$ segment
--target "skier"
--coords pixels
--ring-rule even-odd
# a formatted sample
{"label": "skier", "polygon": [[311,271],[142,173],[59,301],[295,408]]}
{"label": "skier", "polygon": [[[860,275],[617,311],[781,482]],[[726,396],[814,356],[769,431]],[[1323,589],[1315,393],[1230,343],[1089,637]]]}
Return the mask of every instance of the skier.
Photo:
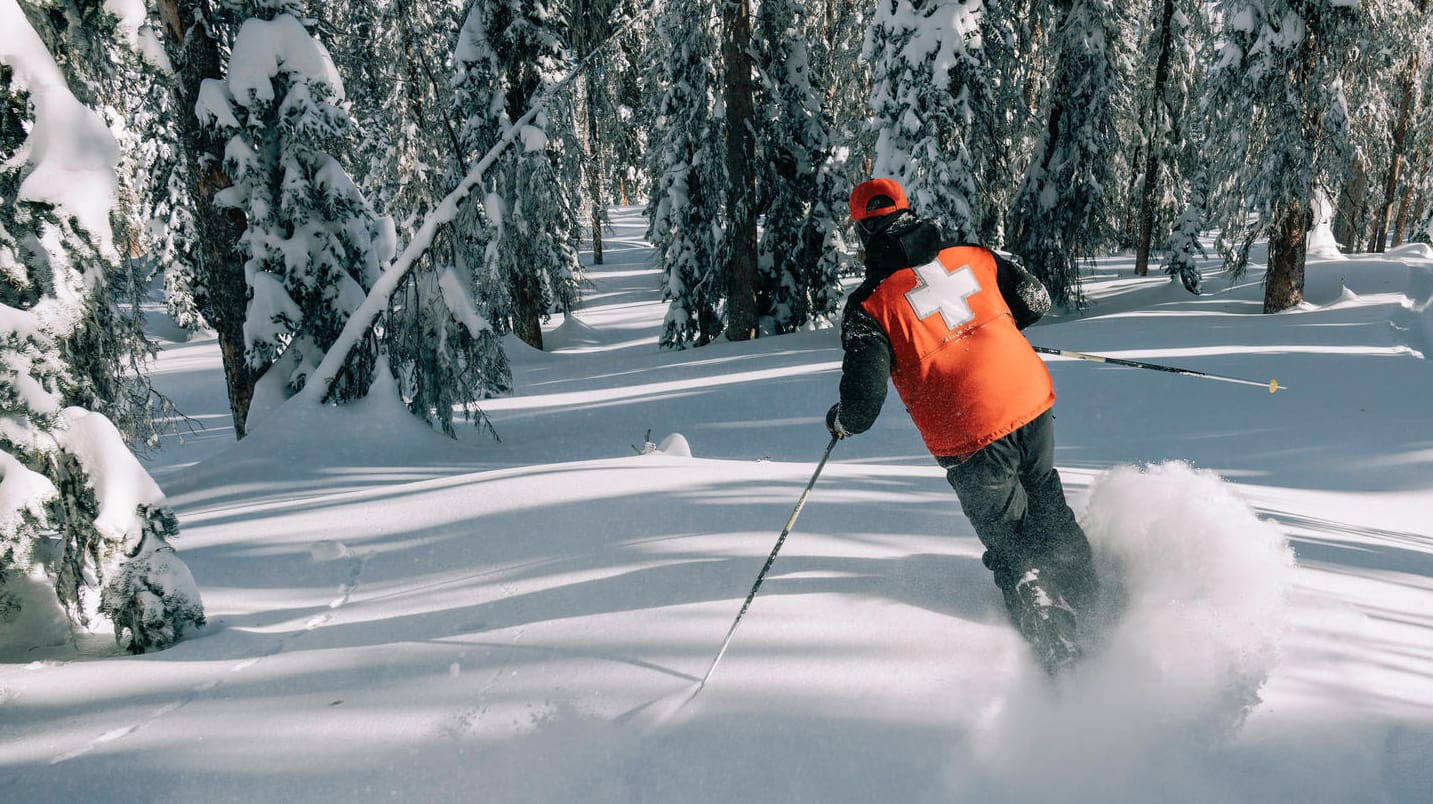
{"label": "skier", "polygon": [[837,439],[866,431],[880,414],[889,376],[925,442],[950,482],[985,549],[982,562],[991,570],[1014,625],[1033,648],[1043,667],[1052,674],[1081,655],[1078,625],[1094,602],[1096,583],[1089,543],[1069,506],[1053,463],[1052,380],[1043,362],[1020,332],[1051,309],[1045,287],[1020,265],[983,247],[946,242],[938,225],[914,214],[899,183],[883,178],[863,182],[850,193],[850,211],[862,248],[866,280],[848,297],[842,321],[843,362],[839,401],[826,415],[827,428]]}

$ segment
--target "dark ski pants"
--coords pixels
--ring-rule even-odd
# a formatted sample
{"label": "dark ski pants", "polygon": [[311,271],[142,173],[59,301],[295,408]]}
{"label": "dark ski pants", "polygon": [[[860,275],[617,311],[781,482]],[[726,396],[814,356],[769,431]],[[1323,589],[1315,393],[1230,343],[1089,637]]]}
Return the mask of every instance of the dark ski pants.
{"label": "dark ski pants", "polygon": [[1015,585],[1028,570],[1037,569],[1043,581],[1079,614],[1093,604],[1097,588],[1090,546],[1066,500],[1061,481],[1054,467],[1053,415],[1048,410],[1034,420],[962,461],[952,458],[938,459],[986,551],[982,562],[992,571],[1012,616],[1016,615]]}

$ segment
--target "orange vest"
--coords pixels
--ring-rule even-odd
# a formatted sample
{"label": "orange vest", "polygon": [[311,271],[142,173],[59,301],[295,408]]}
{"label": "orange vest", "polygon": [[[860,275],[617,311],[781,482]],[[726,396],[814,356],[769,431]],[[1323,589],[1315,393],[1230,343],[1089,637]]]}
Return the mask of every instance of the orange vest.
{"label": "orange vest", "polygon": [[981,247],[960,246],[944,249],[929,264],[901,269],[883,281],[862,305],[887,334],[894,354],[892,381],[931,453],[938,457],[966,457],[1038,417],[1053,405],[1055,396],[1048,369],[1015,325],[1014,319],[997,286],[994,254]]}

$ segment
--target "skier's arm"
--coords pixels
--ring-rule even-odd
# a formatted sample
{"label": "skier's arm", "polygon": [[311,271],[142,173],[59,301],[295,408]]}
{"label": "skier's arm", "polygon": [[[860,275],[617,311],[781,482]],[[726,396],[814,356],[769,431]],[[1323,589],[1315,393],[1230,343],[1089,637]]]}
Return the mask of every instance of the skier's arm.
{"label": "skier's arm", "polygon": [[840,390],[840,399],[835,418],[836,424],[842,432],[849,434],[862,433],[870,428],[879,414],[885,400],[892,359],[890,342],[875,320],[857,305],[847,309],[842,326],[842,340],[844,352]]}
{"label": "skier's arm", "polygon": [[1022,330],[1040,319],[1051,309],[1051,300],[1047,290],[1041,282],[1017,262],[997,252],[993,252],[997,268],[997,284],[1004,300],[1011,311],[1018,328]]}

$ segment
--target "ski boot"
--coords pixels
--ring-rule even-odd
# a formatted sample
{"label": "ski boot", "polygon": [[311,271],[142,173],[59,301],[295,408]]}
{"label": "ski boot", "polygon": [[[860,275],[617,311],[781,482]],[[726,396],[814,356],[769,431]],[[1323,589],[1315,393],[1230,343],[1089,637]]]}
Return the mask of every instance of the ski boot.
{"label": "ski boot", "polygon": [[1011,608],[1015,626],[1031,646],[1040,665],[1052,677],[1079,659],[1083,652],[1078,636],[1078,627],[1074,611],[1050,585],[1044,582],[1038,569],[1029,569],[1016,583],[1012,593]]}

